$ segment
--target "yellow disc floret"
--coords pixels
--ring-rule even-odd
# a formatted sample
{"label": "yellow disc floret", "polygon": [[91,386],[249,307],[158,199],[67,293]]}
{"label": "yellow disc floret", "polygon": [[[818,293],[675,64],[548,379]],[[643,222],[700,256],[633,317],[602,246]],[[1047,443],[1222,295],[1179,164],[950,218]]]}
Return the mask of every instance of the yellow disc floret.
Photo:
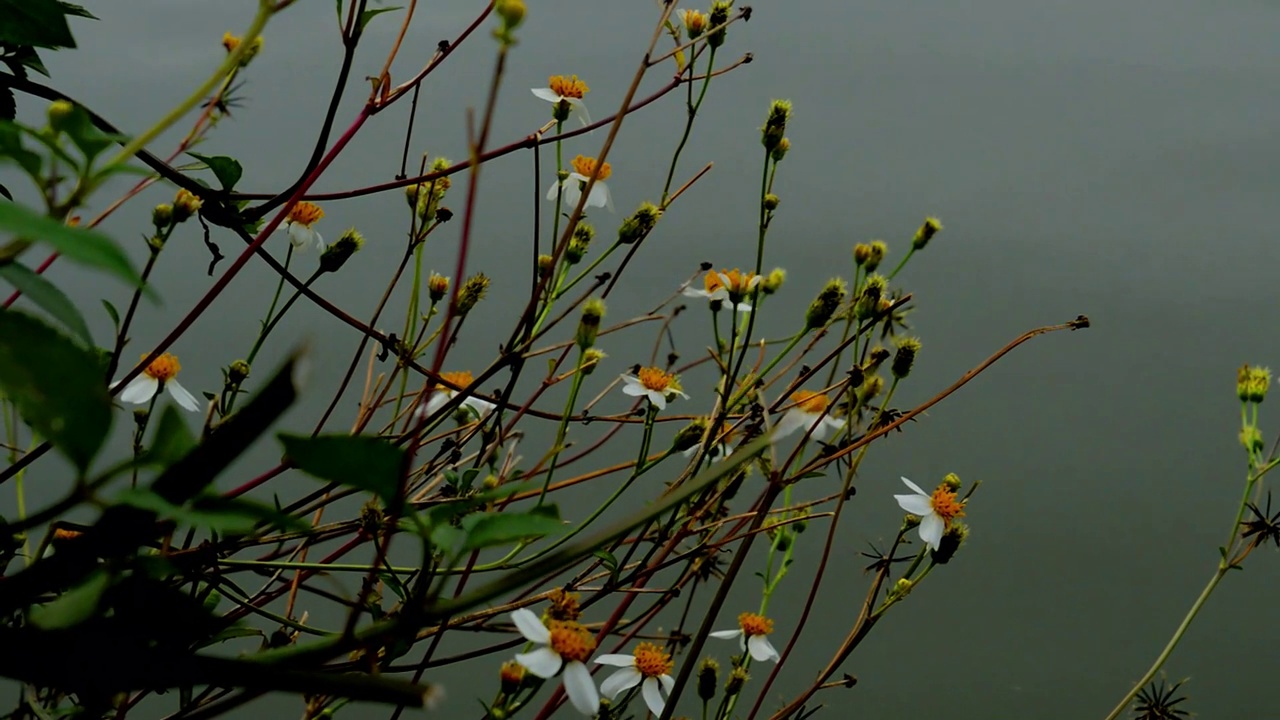
{"label": "yellow disc floret", "polygon": [[598,181],[605,181],[611,176],[611,167],[608,162],[598,164],[595,158],[586,157],[582,155],[577,155],[572,161],[573,170],[583,176],[589,178],[595,176]]}
{"label": "yellow disc floret", "polygon": [[738,617],[738,621],[741,629],[746,636],[763,636],[772,633],[773,629],[773,621],[759,614],[743,612]]}
{"label": "yellow disc floret", "polygon": [[639,643],[634,652],[636,670],[645,678],[669,675],[674,666],[671,656],[656,645],[651,643]]}
{"label": "yellow disc floret", "polygon": [[943,519],[945,526],[949,528],[954,518],[964,517],[964,504],[957,499],[957,494],[944,483],[935,490],[931,497],[931,504],[935,513]]}
{"label": "yellow disc floret", "polygon": [[[440,372],[440,378],[444,381],[460,388],[465,388],[473,382],[473,376],[471,371]],[[452,388],[448,391],[452,392]]]}
{"label": "yellow disc floret", "polygon": [[561,622],[553,621],[550,625],[550,648],[559,655],[566,662],[586,662],[596,647],[595,638],[584,628],[575,622]]}
{"label": "yellow disc floret", "polygon": [[807,413],[820,414],[826,411],[829,403],[828,399],[824,394],[820,393],[802,390],[798,390],[790,395],[790,401],[801,410]]}
{"label": "yellow disc floret", "polygon": [[324,211],[318,206],[312,203],[305,201],[300,201],[290,210],[287,219],[290,222],[296,223],[309,228],[315,223],[324,217]]}
{"label": "yellow disc floret", "polygon": [[[177,357],[169,353],[164,353],[152,361],[144,370],[144,374],[154,379],[164,382],[171,380],[180,372],[181,366]],[[149,356],[149,353],[141,356],[144,359]]]}
{"label": "yellow disc floret", "polygon": [[575,75],[567,77],[559,75],[549,77],[548,87],[556,94],[564,98],[581,99],[589,90],[588,86]]}
{"label": "yellow disc floret", "polygon": [[644,367],[639,370],[637,377],[645,389],[660,392],[665,392],[671,390],[676,391],[680,390],[679,382],[674,374],[668,373],[656,367]]}

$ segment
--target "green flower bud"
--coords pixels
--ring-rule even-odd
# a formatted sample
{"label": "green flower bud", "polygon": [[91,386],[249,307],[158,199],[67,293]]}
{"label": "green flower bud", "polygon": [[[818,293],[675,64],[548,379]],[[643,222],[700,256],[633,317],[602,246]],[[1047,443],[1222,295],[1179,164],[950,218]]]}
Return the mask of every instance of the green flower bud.
{"label": "green flower bud", "polygon": [[249,377],[251,368],[248,362],[242,359],[233,362],[229,367],[227,373],[227,378],[230,383],[238,386],[247,378]]}
{"label": "green flower bud", "polygon": [[862,289],[854,308],[855,317],[859,320],[865,320],[874,317],[880,310],[880,301],[887,294],[888,282],[886,278],[877,274],[872,274],[865,281]]}
{"label": "green flower bud", "polygon": [[948,473],[943,480],[943,484],[951,493],[957,493],[962,486],[960,478],[954,473]]}
{"label": "green flower bud", "polygon": [[[728,21],[730,11],[732,7],[732,0],[716,0],[712,5],[709,15],[708,25],[713,28],[724,25]],[[727,29],[722,28],[711,33],[708,37],[707,42],[713,48],[717,48],[723,45],[726,39]]]}
{"label": "green flower bud", "polygon": [[945,531],[939,543],[939,548],[931,552],[931,559],[937,564],[947,564],[967,539],[969,532],[969,526],[959,522],[953,522]]}
{"label": "green flower bud", "polygon": [[923,249],[926,246],[933,236],[943,229],[943,227],[938,219],[933,217],[927,217],[921,226],[917,231],[913,240],[913,248],[917,250]]}
{"label": "green flower bud", "polygon": [[905,578],[899,578],[889,593],[890,598],[895,600],[904,598],[910,593],[913,588],[913,583],[909,580]]}
{"label": "green flower bud", "polygon": [[897,348],[891,366],[891,372],[895,378],[900,379],[907,377],[911,371],[915,358],[921,346],[919,339],[908,337],[901,337],[896,340]]}
{"label": "green flower bud", "polygon": [[175,222],[180,223],[185,221],[197,213],[201,208],[203,203],[202,200],[192,193],[184,188],[180,188],[177,192],[173,203],[174,209],[174,218]]}
{"label": "green flower bud", "polygon": [[874,272],[883,261],[887,253],[887,244],[882,240],[874,240],[868,246],[868,255],[866,261],[866,267],[868,272]]}
{"label": "green flower bud", "polygon": [[449,278],[440,275],[432,271],[427,282],[428,291],[430,300],[433,305],[439,302],[445,297],[449,290],[450,284]]}
{"label": "green flower bud", "polygon": [[163,230],[167,228],[172,224],[174,217],[174,208],[171,204],[163,203],[153,207],[152,219],[153,225],[159,230]]}
{"label": "green flower bud", "polygon": [[580,371],[584,376],[593,373],[600,362],[603,358],[607,357],[605,353],[595,348],[591,348],[584,352],[580,366]]}
{"label": "green flower bud", "polygon": [[540,254],[537,259],[537,270],[539,278],[546,278],[550,276],[554,268],[554,258],[548,254]]}
{"label": "green flower bud", "polygon": [[885,382],[882,376],[878,375],[871,375],[865,379],[863,384],[859,389],[857,394],[860,405],[866,405],[883,391]]}
{"label": "green flower bud", "polygon": [[714,698],[717,692],[719,665],[717,661],[710,657],[706,657],[699,666],[697,678],[697,691],[699,698],[705,702]]}
{"label": "green flower bud", "polygon": [[491,281],[484,273],[477,273],[466,280],[460,290],[456,301],[455,312],[457,316],[462,317],[469,313],[474,307],[486,294]]}
{"label": "green flower bud", "polygon": [[349,228],[336,241],[332,243],[322,252],[319,263],[320,272],[336,272],[357,252],[361,249],[364,243],[364,237],[353,228]]}
{"label": "green flower bud", "polygon": [[770,193],[765,195],[763,202],[763,206],[765,210],[771,212],[777,209],[780,203],[780,198],[776,194]]}
{"label": "green flower bud", "polygon": [[871,253],[871,247],[869,244],[861,243],[857,243],[854,247],[853,254],[856,265],[860,267],[864,265],[869,260]]}
{"label": "green flower bud", "polygon": [[576,336],[576,341],[580,349],[585,350],[591,347],[595,344],[599,329],[605,310],[604,302],[596,297],[584,303]]}
{"label": "green flower bud", "polygon": [[1240,436],[1241,444],[1249,451],[1254,453],[1261,452],[1265,449],[1265,441],[1260,431],[1256,426],[1251,425],[1242,429]]}
{"label": "green flower bud", "polygon": [[774,268],[763,280],[761,284],[761,291],[766,295],[771,295],[776,293],[781,287],[785,281],[786,277],[786,273],[784,269],[780,268]]}
{"label": "green flower bud", "polygon": [[739,694],[747,681],[749,680],[749,676],[744,668],[740,667],[733,668],[725,686],[725,693],[727,697],[733,697]]}
{"label": "green flower bud", "polygon": [[838,278],[833,278],[825,286],[808,308],[805,319],[805,331],[821,328],[829,321],[845,298],[847,287],[844,281]]}
{"label": "green flower bud", "polygon": [[771,153],[779,146],[784,138],[787,123],[792,113],[792,105],[790,101],[782,100],[774,100],[771,105],[768,117],[762,129],[762,145]]}
{"label": "green flower bud", "polygon": [[789,138],[783,137],[775,148],[771,152],[771,158],[776,163],[781,161],[789,151],[790,147],[790,143]]}
{"label": "green flower bud", "polygon": [[704,437],[709,426],[707,419],[699,417],[694,419],[687,425],[679,431],[673,440],[672,447],[673,452],[683,452],[699,445]]}
{"label": "green flower bud", "polygon": [[651,203],[645,201],[635,213],[624,221],[619,229],[618,236],[619,242],[623,244],[633,244],[641,240],[649,234],[656,225],[661,216],[662,212],[659,208]]}
{"label": "green flower bud", "polygon": [[62,133],[66,131],[72,118],[76,111],[76,107],[72,102],[65,100],[55,100],[47,107],[47,116],[49,127],[55,133]]}
{"label": "green flower bud", "polygon": [[575,228],[574,232],[566,249],[565,258],[569,264],[577,264],[584,258],[594,237],[595,231],[591,225],[585,222],[580,222]]}
{"label": "green flower bud", "polygon": [[527,12],[527,7],[524,0],[497,0],[494,5],[494,11],[502,20],[507,31],[513,30],[521,24]]}

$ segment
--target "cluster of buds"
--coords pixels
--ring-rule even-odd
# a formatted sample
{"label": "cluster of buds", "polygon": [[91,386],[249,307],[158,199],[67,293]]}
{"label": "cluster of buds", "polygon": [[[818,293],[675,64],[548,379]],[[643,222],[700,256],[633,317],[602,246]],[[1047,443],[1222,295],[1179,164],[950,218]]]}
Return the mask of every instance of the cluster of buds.
{"label": "cluster of buds", "polygon": [[[452,216],[452,212],[439,206],[453,183],[448,176],[440,176],[428,181],[406,186],[404,190],[407,203],[414,211],[419,221],[425,225],[433,220],[446,223]],[[451,163],[445,158],[439,156],[430,166],[429,173],[438,173],[447,170]]]}
{"label": "cluster of buds", "polygon": [[854,259],[857,266],[864,267],[868,273],[874,272],[880,265],[887,254],[887,244],[882,240],[875,240],[869,243],[857,243],[854,248]]}
{"label": "cluster of buds", "polygon": [[633,215],[624,220],[618,231],[618,241],[622,244],[634,244],[647,236],[654,228],[662,213],[661,209],[651,203],[645,202],[637,209]]}
{"label": "cluster of buds", "polygon": [[773,100],[766,122],[762,129],[762,145],[772,154],[782,145],[785,140],[786,125],[791,115],[792,105],[790,101],[784,100]]}
{"label": "cluster of buds", "polygon": [[1237,383],[1237,395],[1242,402],[1258,404],[1263,402],[1271,381],[1271,372],[1268,368],[1252,366],[1245,364],[1238,370]]}

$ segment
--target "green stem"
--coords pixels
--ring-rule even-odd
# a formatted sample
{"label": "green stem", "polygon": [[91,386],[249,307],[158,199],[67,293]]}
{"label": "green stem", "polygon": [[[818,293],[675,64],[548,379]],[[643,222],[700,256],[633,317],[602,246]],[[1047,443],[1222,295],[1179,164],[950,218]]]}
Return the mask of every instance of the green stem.
{"label": "green stem", "polygon": [[558,427],[556,438],[545,479],[536,505],[541,506],[545,501],[560,454],[564,449],[563,445],[567,432],[567,427],[573,412],[577,397],[581,387],[583,375],[582,370],[585,354],[585,350],[580,350],[576,369],[574,373],[570,391],[561,420]]}
{"label": "green stem", "polygon": [[[665,208],[679,158],[688,141],[696,115],[705,97],[713,72],[716,48],[712,46],[708,58],[708,65],[703,84],[696,102],[692,100],[693,83],[688,85],[687,114],[686,124],[680,141],[673,155],[663,189],[661,205]],[[697,54],[691,54],[688,70],[690,78],[694,78],[694,68]]]}
{"label": "green stem", "polygon": [[887,279],[891,281],[903,268],[911,258],[915,251],[914,244],[912,247],[895,268],[889,275]]}
{"label": "green stem", "polygon": [[[252,347],[245,361],[251,366],[257,354],[264,342],[272,322],[273,316],[283,289],[285,281],[283,273],[281,274],[271,302],[264,318],[260,324],[261,330]],[[291,242],[286,253],[286,258],[283,266],[285,273],[289,269],[294,249]]]}

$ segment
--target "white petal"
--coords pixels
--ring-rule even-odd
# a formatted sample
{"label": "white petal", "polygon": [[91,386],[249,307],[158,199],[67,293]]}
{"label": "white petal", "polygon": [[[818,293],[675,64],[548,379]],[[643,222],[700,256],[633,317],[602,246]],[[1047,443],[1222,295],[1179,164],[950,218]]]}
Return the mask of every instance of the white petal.
{"label": "white petal", "polygon": [[510,617],[517,630],[525,639],[538,644],[548,644],[550,640],[550,631],[536,614],[526,608],[520,608],[511,612]]}
{"label": "white petal", "polygon": [[560,183],[557,181],[550,186],[546,198],[548,200],[554,201],[556,198],[560,187]]}
{"label": "white petal", "polygon": [[532,94],[541,99],[548,102],[555,103],[559,102],[562,98],[549,88],[532,88],[531,90]]}
{"label": "white petal", "polygon": [[165,383],[165,387],[177,403],[183,408],[189,411],[197,411],[200,407],[199,401],[173,378]]}
{"label": "white petal", "polygon": [[945,524],[941,517],[935,513],[931,513],[922,517],[919,529],[919,533],[921,540],[933,550],[937,550],[945,528]]}
{"label": "white petal", "polygon": [[565,691],[575,709],[589,717],[595,716],[599,710],[600,701],[599,694],[588,670],[583,663],[575,661],[568,663],[565,667],[562,680]]}
{"label": "white petal", "polygon": [[687,287],[682,291],[682,295],[688,297],[693,297],[710,298],[712,294],[705,290],[699,290],[691,287]]}
{"label": "white petal", "polygon": [[574,98],[568,98],[571,105],[571,115],[576,116],[584,127],[590,124],[590,117],[584,102],[580,99]]}
{"label": "white petal", "polygon": [[785,413],[781,420],[776,423],[771,437],[776,441],[790,435],[805,426],[805,422],[808,414],[800,410],[793,408]]}
{"label": "white petal", "polygon": [[624,384],[622,390],[627,395],[635,397],[644,397],[648,395],[649,391],[639,384]]}
{"label": "white petal", "polygon": [[475,397],[469,397],[461,403],[463,406],[471,408],[482,419],[488,416],[496,407],[494,403]]}
{"label": "white petal", "polygon": [[930,498],[918,495],[894,495],[895,498],[900,506],[905,512],[923,517],[932,514],[933,510]]}
{"label": "white petal", "polygon": [[568,179],[564,182],[562,195],[563,203],[568,207],[572,208],[576,206],[581,196],[581,187],[580,183],[585,183],[587,178],[575,172],[569,174]]}
{"label": "white petal", "polygon": [[433,391],[429,397],[425,407],[425,412],[427,416],[435,413],[446,404],[451,396],[453,391],[449,390],[438,389]]}
{"label": "white petal", "polygon": [[917,494],[929,497],[930,495],[917,485],[905,477],[900,477],[901,480],[912,490]]}
{"label": "white petal", "polygon": [[311,242],[310,238],[312,231],[299,223],[293,222],[289,223],[287,232],[289,239],[295,250],[301,251],[306,249]]}
{"label": "white petal", "polygon": [[607,204],[612,211],[611,201],[606,184],[598,179],[593,186],[586,202],[586,207],[606,207]]}
{"label": "white petal", "polygon": [[708,634],[711,637],[721,639],[732,639],[740,636],[742,633],[742,629],[736,629],[734,630],[714,631]]}
{"label": "white petal", "polygon": [[322,235],[317,231],[311,230],[311,239],[312,243],[318,252],[323,252],[326,248]]}
{"label": "white petal", "polygon": [[699,449],[701,445],[696,445],[685,450],[681,453],[683,457],[688,458],[693,456]]}
{"label": "white petal", "polygon": [[645,679],[642,685],[642,695],[645,702],[650,711],[657,717],[661,717],[665,704],[665,702],[659,690],[659,684],[656,678],[651,677]]}
{"label": "white petal", "polygon": [[634,655],[628,654],[606,654],[595,658],[593,662],[600,664],[618,667],[634,667],[635,663],[635,659]]}
{"label": "white petal", "polygon": [[660,410],[666,408],[666,400],[663,393],[653,390],[648,390],[646,395],[652,404]]}
{"label": "white petal", "polygon": [[816,441],[821,441],[826,439],[830,431],[835,430],[839,430],[843,428],[843,422],[829,416],[820,419],[816,424],[810,437]]}
{"label": "white petal", "polygon": [[524,667],[531,673],[543,679],[549,679],[555,676],[560,669],[563,662],[561,657],[548,647],[540,647],[528,653],[519,653],[515,655],[515,661]]}
{"label": "white petal", "polygon": [[736,313],[750,313],[753,309],[752,305],[745,303],[738,303],[734,305],[734,309]]}
{"label": "white petal", "polygon": [[122,401],[134,404],[141,404],[149,402],[159,389],[159,380],[143,374],[131,380],[119,396]]}
{"label": "white petal", "polygon": [[758,662],[770,661],[777,662],[780,656],[776,650],[769,641],[766,636],[760,635],[754,635],[747,639],[747,644],[751,657]]}
{"label": "white petal", "polygon": [[763,278],[759,275],[755,275],[749,280],[748,285],[748,290],[753,290],[762,282]]}
{"label": "white petal", "polygon": [[671,693],[674,688],[675,684],[674,678],[669,675],[663,674],[658,679],[667,695]]}
{"label": "white petal", "polygon": [[640,672],[633,667],[627,667],[617,671],[603,681],[600,687],[600,693],[611,700],[622,692],[636,686],[643,678]]}

